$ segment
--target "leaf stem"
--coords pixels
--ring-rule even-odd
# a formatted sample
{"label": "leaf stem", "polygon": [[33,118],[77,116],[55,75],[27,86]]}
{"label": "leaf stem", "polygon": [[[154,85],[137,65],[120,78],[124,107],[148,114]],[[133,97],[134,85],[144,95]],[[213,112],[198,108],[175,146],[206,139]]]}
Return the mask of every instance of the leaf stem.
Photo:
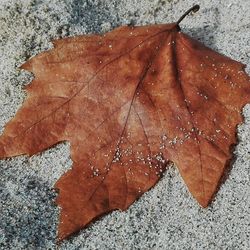
{"label": "leaf stem", "polygon": [[188,15],[192,12],[194,13],[198,11],[200,8],[200,6],[198,5],[194,5],[194,6],[186,11],[179,19],[176,23],[176,25],[180,25],[178,24]]}

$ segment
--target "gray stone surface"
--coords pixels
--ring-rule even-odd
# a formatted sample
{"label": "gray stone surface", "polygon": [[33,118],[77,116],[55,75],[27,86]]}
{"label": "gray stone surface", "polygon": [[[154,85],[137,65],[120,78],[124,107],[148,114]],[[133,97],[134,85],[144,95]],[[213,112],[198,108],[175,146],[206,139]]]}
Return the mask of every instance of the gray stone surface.
{"label": "gray stone surface", "polygon": [[[70,240],[61,244],[59,249],[250,249],[250,105],[244,108],[245,123],[238,127],[239,143],[235,150],[235,160],[228,178],[222,186],[211,206],[206,209],[200,208],[190,195],[176,168],[170,168],[156,187],[146,194],[125,212],[115,212],[106,216]],[[188,8],[197,2],[190,0],[183,1],[173,0],[139,0],[86,1],[80,0],[1,0],[0,11],[0,129],[2,132],[6,122],[13,116],[25,97],[22,87],[32,79],[31,74],[20,71],[16,68],[31,56],[51,47],[50,39],[92,32],[104,32],[122,24],[132,23],[137,25],[175,21]],[[24,156],[0,161],[0,249],[56,249],[55,240],[59,209],[53,204],[55,193],[52,188],[57,179],[70,167],[69,145],[64,143],[30,158]],[[184,31],[214,49],[248,65],[248,73],[250,62],[250,27],[249,23],[250,1],[242,0],[233,1],[200,0],[201,10],[196,14],[185,19],[181,25]]]}

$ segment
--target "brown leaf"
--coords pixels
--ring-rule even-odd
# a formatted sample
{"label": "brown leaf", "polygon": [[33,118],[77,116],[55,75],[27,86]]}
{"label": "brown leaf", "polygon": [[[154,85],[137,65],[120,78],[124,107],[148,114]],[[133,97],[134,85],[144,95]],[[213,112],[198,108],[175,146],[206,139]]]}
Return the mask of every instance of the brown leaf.
{"label": "brown leaf", "polygon": [[0,157],[4,158],[23,154],[33,155],[63,141],[70,141],[73,167],[59,179],[55,186],[60,191],[56,202],[61,208],[58,238],[64,239],[81,229],[94,219],[105,213],[116,209],[125,210],[139,197],[156,184],[170,161],[175,163],[191,193],[204,208],[208,205],[217,189],[218,184],[231,157],[230,146],[236,143],[236,127],[242,120],[241,109],[250,99],[249,77],[244,71],[244,65],[219,54],[180,32],[178,23],[137,27],[120,27],[104,35],[81,36],[54,41],[54,49],[40,54],[31,59],[21,67],[35,73],[35,79],[26,88],[28,97],[13,119],[6,126],[4,132],[0,139]]}

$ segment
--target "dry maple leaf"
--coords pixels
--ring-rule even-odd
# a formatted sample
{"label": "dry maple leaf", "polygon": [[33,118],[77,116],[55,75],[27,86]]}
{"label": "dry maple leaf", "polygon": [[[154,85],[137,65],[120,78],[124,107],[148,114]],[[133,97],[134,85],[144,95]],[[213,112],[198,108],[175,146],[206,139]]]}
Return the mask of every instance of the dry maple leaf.
{"label": "dry maple leaf", "polygon": [[191,193],[203,207],[207,206],[214,194],[229,160],[232,156],[230,146],[236,143],[236,127],[242,120],[241,109],[250,99],[249,77],[244,70],[244,65],[219,54],[180,32],[179,23],[189,12],[198,10],[198,6],[194,6],[181,17],[177,23],[139,27],[121,27],[103,35],[81,36],[54,41],[54,49],[40,54],[31,59],[21,67],[35,73],[35,79],[26,88],[28,97],[13,119],[6,126],[3,134],[0,138],[0,157],[4,158],[23,154],[33,155],[63,141],[70,141],[73,167],[61,177],[55,186],[59,191],[57,202],[61,209],[58,237],[61,241],[76,232],[101,215],[116,209],[125,210],[141,195],[156,184],[170,161],[175,163]]}

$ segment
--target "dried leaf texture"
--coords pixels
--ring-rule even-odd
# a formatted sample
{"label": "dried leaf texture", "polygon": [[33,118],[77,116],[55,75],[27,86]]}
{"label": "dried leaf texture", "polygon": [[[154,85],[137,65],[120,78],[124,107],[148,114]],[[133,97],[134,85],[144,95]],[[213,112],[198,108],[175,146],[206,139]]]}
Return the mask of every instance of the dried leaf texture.
{"label": "dried leaf texture", "polygon": [[245,73],[243,65],[211,50],[181,32],[176,24],[139,27],[121,27],[104,35],[81,36],[54,41],[55,49],[39,54],[30,60],[21,67],[34,73],[35,79],[27,87],[28,97],[14,118],[7,124],[3,134],[0,138],[0,157],[4,158],[23,154],[33,155],[61,141],[70,141],[73,167],[59,179],[55,186],[59,191],[57,202],[61,209],[58,239],[62,240],[81,229],[94,219],[105,213],[118,209],[125,210],[139,197],[157,183],[170,161],[175,163],[191,193],[203,207],[207,206],[216,191],[219,182],[231,155],[230,148],[236,141],[236,127],[242,120],[241,109],[250,99],[249,76]]}

